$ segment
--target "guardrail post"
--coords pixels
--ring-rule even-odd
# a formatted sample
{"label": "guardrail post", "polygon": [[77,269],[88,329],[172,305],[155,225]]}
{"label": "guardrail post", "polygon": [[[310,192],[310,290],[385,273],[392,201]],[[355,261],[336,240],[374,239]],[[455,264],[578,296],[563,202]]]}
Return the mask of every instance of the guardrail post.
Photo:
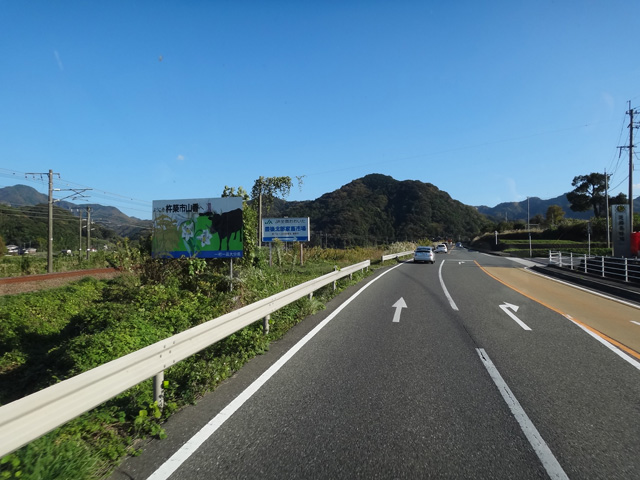
{"label": "guardrail post", "polygon": [[[336,291],[337,287],[337,282],[338,281],[334,280],[333,285],[333,290]],[[334,272],[338,270],[338,267],[336,266],[334,266]]]}
{"label": "guardrail post", "polygon": [[560,252],[558,252],[558,263],[559,267],[562,267],[562,253]]}
{"label": "guardrail post", "polygon": [[625,256],[625,264],[624,262],[625,270],[625,282],[627,282],[629,281],[628,276],[628,260]]}
{"label": "guardrail post", "polygon": [[588,267],[587,258],[587,254],[584,254],[584,269],[585,273],[588,273]]}
{"label": "guardrail post", "polygon": [[573,254],[574,253],[570,252],[570,270],[573,270]]}
{"label": "guardrail post", "polygon": [[605,275],[605,260],[603,255],[601,258],[601,275],[604,279]]}
{"label": "guardrail post", "polygon": [[553,263],[552,262],[552,253],[550,249],[549,251],[549,264]]}
{"label": "guardrail post", "polygon": [[263,334],[267,335],[269,332],[269,325],[270,315],[268,315],[263,318]]}
{"label": "guardrail post", "polygon": [[313,292],[311,293],[309,293],[308,298],[310,300],[312,300],[313,296]]}
{"label": "guardrail post", "polygon": [[161,409],[164,407],[164,394],[163,390],[164,374],[164,370],[155,375],[153,380],[154,396],[154,401],[157,402],[158,407]]}

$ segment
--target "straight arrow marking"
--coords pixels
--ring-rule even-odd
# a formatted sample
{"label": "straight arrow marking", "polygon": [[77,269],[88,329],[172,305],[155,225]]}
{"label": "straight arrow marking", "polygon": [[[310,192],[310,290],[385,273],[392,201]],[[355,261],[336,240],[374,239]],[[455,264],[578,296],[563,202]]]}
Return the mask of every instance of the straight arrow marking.
{"label": "straight arrow marking", "polygon": [[520,307],[506,302],[504,304],[499,306],[504,312],[508,315],[519,325],[525,330],[532,330],[523,322],[511,311],[509,309],[514,310],[512,311],[517,312]]}
{"label": "straight arrow marking", "polygon": [[402,297],[400,297],[400,299],[391,307],[396,309],[394,313],[393,322],[399,322],[400,320],[401,311],[403,308],[407,308],[407,307],[406,303]]}

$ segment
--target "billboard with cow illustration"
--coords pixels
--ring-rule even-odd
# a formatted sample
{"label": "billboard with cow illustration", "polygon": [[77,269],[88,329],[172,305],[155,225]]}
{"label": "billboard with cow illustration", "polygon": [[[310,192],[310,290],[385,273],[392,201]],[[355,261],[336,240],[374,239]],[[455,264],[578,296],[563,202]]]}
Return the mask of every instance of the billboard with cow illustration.
{"label": "billboard with cow illustration", "polygon": [[216,198],[169,200],[156,200],[152,202],[154,231],[152,246],[153,257],[166,258],[194,257],[201,258],[237,258],[243,256],[243,231],[242,198],[236,197]]}

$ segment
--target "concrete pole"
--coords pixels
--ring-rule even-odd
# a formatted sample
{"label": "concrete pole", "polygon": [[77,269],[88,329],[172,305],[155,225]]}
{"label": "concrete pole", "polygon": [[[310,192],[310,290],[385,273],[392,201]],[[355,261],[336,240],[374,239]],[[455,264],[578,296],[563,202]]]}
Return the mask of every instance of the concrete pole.
{"label": "concrete pole", "polygon": [[90,235],[91,227],[91,222],[90,217],[91,207],[86,207],[87,213],[87,227],[86,225],[87,231],[87,250],[86,259],[89,260],[90,258],[90,250],[91,246],[90,242],[91,234]]}
{"label": "concrete pole", "polygon": [[47,252],[48,273],[53,273],[53,170],[50,169],[48,173],[48,240],[48,254]]}
{"label": "concrete pole", "polygon": [[82,210],[78,208],[79,218],[79,255],[81,258],[82,254]]}
{"label": "concrete pole", "polygon": [[[629,105],[630,127],[629,125],[630,131],[629,156],[629,199],[628,197],[629,204],[630,226],[631,233],[633,230],[633,165],[633,137],[634,123],[633,119],[634,111],[631,107],[631,104],[629,100]],[[631,242],[630,237],[627,241]]]}

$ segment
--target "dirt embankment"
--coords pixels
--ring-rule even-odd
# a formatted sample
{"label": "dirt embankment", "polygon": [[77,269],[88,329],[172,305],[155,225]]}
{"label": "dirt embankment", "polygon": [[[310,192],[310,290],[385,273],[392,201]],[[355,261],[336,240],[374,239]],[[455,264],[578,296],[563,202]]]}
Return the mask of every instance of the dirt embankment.
{"label": "dirt embankment", "polygon": [[76,281],[88,276],[96,278],[112,278],[121,274],[121,271],[113,268],[104,268],[56,273],[15,277],[0,278],[0,295],[8,295],[35,291],[59,287],[71,282]]}

